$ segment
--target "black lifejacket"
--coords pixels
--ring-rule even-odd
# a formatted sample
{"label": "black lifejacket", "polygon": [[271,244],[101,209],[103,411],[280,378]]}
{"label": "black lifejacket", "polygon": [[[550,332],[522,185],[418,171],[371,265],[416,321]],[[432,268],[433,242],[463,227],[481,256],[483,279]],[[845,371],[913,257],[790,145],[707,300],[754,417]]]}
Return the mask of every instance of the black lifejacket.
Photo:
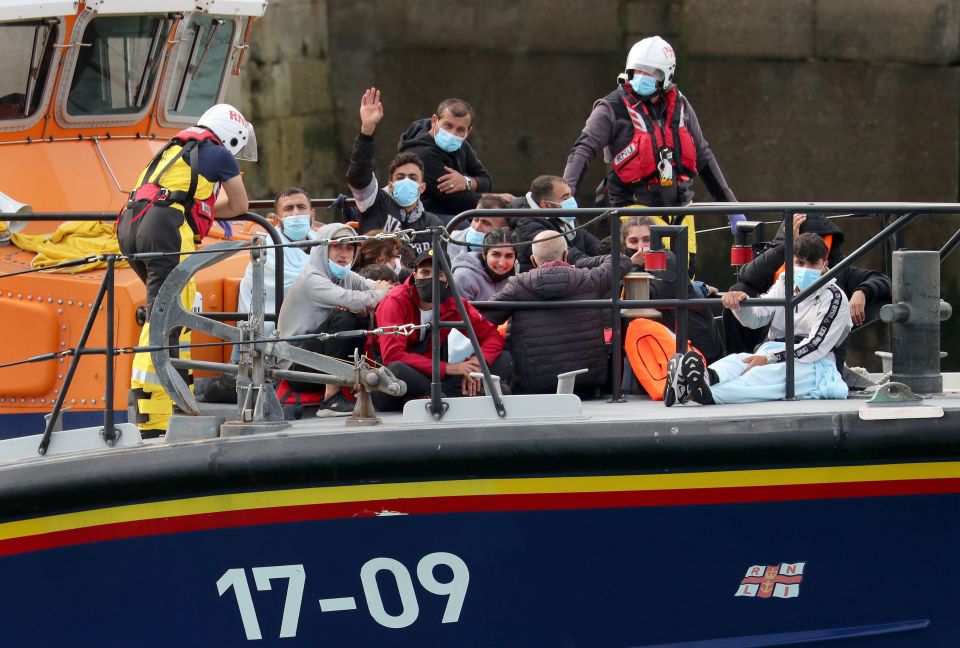
{"label": "black lifejacket", "polygon": [[[172,138],[155,156],[141,176],[139,184],[131,193],[124,210],[140,208],[131,220],[135,222],[154,205],[165,206],[178,205],[182,207],[187,221],[197,239],[204,237],[208,232],[214,220],[214,205],[218,191],[218,185],[201,176],[198,169],[199,159],[198,148],[203,141],[211,141],[222,147],[220,140],[208,128],[192,127],[182,131]],[[204,187],[202,199],[197,197],[198,188],[201,183]],[[198,152],[189,156],[189,164],[183,158],[192,151]],[[156,173],[157,167],[165,160],[166,164]],[[180,149],[172,151],[176,146]]]}

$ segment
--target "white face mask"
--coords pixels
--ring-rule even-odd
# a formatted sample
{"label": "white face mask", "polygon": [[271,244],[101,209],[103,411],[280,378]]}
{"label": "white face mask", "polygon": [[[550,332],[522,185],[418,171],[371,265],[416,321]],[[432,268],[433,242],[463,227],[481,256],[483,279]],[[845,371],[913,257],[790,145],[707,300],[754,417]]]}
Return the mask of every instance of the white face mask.
{"label": "white face mask", "polygon": [[392,265],[393,270],[399,275],[402,268],[401,261],[400,257],[394,257]]}

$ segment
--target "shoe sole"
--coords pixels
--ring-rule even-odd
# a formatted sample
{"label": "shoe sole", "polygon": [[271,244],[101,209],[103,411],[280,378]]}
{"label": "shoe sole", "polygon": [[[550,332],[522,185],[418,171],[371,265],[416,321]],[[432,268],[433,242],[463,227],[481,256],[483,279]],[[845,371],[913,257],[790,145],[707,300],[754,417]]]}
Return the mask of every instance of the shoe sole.
{"label": "shoe sole", "polygon": [[[681,354],[676,354],[669,359],[668,365],[667,374],[663,396],[663,401],[666,407],[670,407],[678,402],[677,395],[680,394],[680,362],[682,358]],[[681,397],[680,402],[683,402]]]}
{"label": "shoe sole", "polygon": [[701,357],[693,352],[689,352],[684,357],[681,364],[682,368],[682,373],[686,383],[688,400],[692,400],[702,405],[713,403],[712,396],[706,377],[706,367]]}
{"label": "shoe sole", "polygon": [[354,412],[352,411],[343,412],[327,409],[318,409],[316,415],[317,418],[333,418],[338,417],[349,416]]}

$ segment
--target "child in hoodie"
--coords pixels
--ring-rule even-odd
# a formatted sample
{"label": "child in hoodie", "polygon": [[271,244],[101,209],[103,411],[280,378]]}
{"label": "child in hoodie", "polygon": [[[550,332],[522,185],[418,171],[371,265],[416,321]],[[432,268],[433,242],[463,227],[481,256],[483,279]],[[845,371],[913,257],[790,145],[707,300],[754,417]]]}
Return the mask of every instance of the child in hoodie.
{"label": "child in hoodie", "polygon": [[[783,399],[786,392],[786,364],[784,334],[784,308],[769,306],[740,306],[749,295],[741,291],[728,291],[722,298],[724,307],[730,310],[745,327],[758,328],[769,325],[767,341],[752,354],[744,353],[731,354],[706,367],[699,354],[689,352],[670,360],[664,402],[669,407],[675,398],[681,403],[689,400],[703,405],[765,401]],[[833,351],[845,339],[852,327],[850,305],[844,292],[831,280],[797,306],[794,319],[796,341],[793,352],[795,373],[794,382],[796,397],[800,399],[845,399],[849,390],[838,371]],[[794,246],[794,287],[801,291],[816,282],[827,269],[827,245],[817,234],[805,233],[797,237]],[[782,275],[763,298],[785,298],[785,281]]]}
{"label": "child in hoodie", "polygon": [[[286,294],[278,319],[278,331],[281,338],[299,335],[366,329],[371,312],[392,287],[390,282],[367,280],[351,270],[357,255],[358,243],[339,244],[332,242],[312,248],[308,265]],[[349,415],[353,410],[353,405],[337,386],[302,382],[291,382],[289,386],[296,391],[308,392],[324,390],[324,399],[317,413],[318,416],[336,416]],[[334,339],[322,340],[315,339],[299,344],[306,350],[342,359],[352,359],[355,349],[362,349],[364,338]],[[327,224],[316,233],[316,239],[322,241],[356,236],[354,229],[342,224]],[[294,364],[293,370],[314,371],[309,368]]]}

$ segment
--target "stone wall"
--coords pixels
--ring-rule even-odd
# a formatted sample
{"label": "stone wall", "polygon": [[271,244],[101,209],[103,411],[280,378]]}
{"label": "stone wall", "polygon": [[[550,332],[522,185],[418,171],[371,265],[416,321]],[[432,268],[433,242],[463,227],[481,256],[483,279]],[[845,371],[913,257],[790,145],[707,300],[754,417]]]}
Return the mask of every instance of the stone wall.
{"label": "stone wall", "polygon": [[336,144],[336,123],[334,118],[330,76],[327,4],[326,0],[272,0],[265,17],[255,23],[251,46],[239,80],[234,77],[228,93],[228,100],[235,102],[255,124],[260,158],[256,164],[244,163],[245,183],[251,198],[269,198],[285,186],[299,185],[317,196],[335,195],[340,189],[339,175],[335,170],[341,166],[341,156]]}

